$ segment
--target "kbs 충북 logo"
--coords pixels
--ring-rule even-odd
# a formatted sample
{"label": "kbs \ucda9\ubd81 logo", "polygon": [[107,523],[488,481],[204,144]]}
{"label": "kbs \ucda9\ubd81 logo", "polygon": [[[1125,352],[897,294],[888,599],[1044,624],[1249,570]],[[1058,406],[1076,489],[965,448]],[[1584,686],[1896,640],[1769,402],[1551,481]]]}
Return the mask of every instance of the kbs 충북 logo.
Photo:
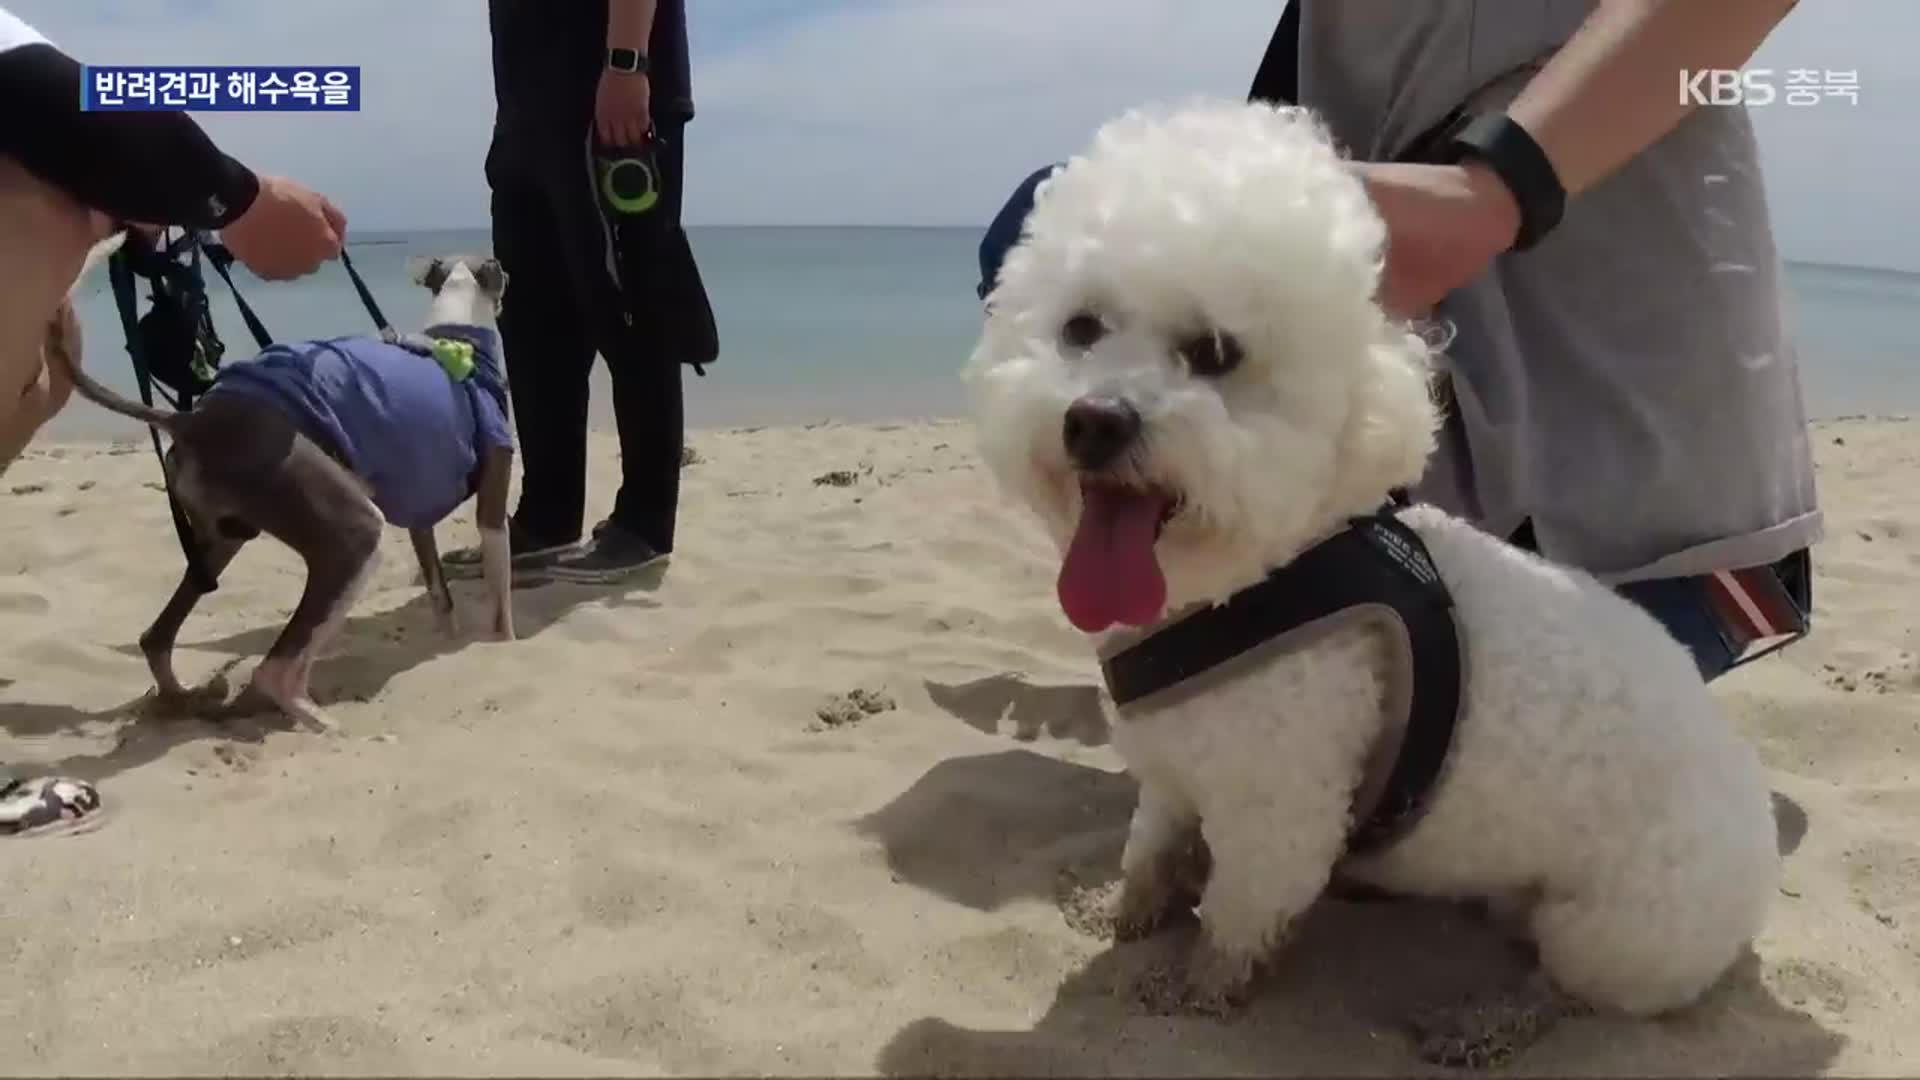
{"label": "kbs \ucda9\ubd81 logo", "polygon": [[1679,102],[1691,106],[1767,106],[1779,100],[1798,108],[1816,105],[1829,98],[1842,98],[1850,104],[1858,104],[1859,74],[1853,70],[1788,69],[1783,75],[1770,68],[1740,69],[1682,69],[1679,74]]}

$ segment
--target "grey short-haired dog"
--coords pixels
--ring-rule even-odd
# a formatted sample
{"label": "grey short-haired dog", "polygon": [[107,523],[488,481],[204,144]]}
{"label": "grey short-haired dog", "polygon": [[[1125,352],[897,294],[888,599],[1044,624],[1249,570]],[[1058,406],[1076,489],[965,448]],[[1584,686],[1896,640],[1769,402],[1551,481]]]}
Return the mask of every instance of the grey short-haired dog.
{"label": "grey short-haired dog", "polygon": [[[345,338],[272,346],[251,359],[225,365],[211,389],[189,410],[175,413],[134,403],[99,384],[82,370],[79,326],[71,318],[56,319],[49,333],[48,362],[61,364],[81,396],[111,411],[145,422],[171,438],[164,464],[209,575],[217,576],[246,542],[265,531],[288,545],[307,563],[306,587],[284,630],[252,675],[251,684],[294,720],[325,730],[336,726],[309,694],[311,667],[340,631],[349,611],[377,564],[385,524],[408,528],[433,607],[447,632],[454,632],[454,606],[435,543],[434,525],[475,495],[485,578],[491,601],[490,636],[501,641],[514,638],[505,519],[513,448],[496,320],[507,280],[497,261],[472,255],[417,261],[413,278],[433,295],[421,335]],[[190,570],[139,642],[163,698],[186,696],[170,658],[179,628],[211,584]],[[118,243],[118,237],[97,246],[89,262],[102,261]]]}

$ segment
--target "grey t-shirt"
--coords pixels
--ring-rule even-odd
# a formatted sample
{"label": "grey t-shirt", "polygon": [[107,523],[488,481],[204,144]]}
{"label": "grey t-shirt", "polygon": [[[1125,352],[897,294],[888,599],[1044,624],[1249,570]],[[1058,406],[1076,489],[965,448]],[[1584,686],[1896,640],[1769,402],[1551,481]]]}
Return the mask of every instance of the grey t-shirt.
{"label": "grey t-shirt", "polygon": [[[1529,518],[1542,553],[1616,583],[1771,563],[1820,539],[1821,526],[1796,359],[1750,120],[1740,107],[1702,107],[1620,171],[1570,202],[1560,226],[1533,250],[1503,256],[1486,276],[1450,296],[1437,312],[1454,330],[1447,363],[1456,409],[1418,494],[1505,537]],[[1588,16],[1592,0],[1301,0],[1300,99],[1324,118],[1347,153],[1362,160],[1390,160],[1462,102],[1502,107]]]}

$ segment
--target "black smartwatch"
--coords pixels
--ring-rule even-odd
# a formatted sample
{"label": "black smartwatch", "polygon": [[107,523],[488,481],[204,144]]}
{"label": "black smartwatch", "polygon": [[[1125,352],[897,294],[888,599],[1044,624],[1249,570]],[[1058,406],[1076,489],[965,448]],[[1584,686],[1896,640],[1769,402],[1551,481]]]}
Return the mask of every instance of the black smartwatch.
{"label": "black smartwatch", "polygon": [[1490,168],[1511,192],[1520,210],[1520,226],[1511,250],[1524,251],[1536,245],[1561,221],[1567,195],[1549,158],[1528,132],[1503,112],[1463,116],[1442,139],[1439,152],[1440,163],[1456,164],[1470,158]]}
{"label": "black smartwatch", "polygon": [[649,70],[647,56],[636,49],[615,47],[607,50],[607,67],[612,70],[632,74],[646,74]]}

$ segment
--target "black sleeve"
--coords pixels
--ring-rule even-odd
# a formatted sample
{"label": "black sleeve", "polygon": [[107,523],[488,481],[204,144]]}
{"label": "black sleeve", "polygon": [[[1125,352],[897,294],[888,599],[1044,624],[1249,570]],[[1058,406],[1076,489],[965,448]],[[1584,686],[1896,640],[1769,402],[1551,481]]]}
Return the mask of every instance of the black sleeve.
{"label": "black sleeve", "polygon": [[0,124],[0,153],[14,157],[28,171],[90,207],[122,221],[218,230],[248,210],[258,193],[258,180],[250,170],[222,152],[186,112],[82,112],[82,66],[50,44],[37,43],[0,52],[0,102],[5,102],[5,122]]}

